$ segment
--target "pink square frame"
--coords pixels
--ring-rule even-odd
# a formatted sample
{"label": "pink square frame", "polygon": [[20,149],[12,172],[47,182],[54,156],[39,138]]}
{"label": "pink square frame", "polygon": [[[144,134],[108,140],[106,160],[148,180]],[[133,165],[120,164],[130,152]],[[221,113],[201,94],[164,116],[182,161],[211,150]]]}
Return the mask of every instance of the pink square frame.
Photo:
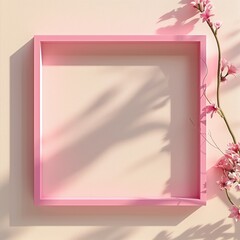
{"label": "pink square frame", "polygon": [[[206,49],[206,37],[202,35],[140,35],[102,36],[70,36],[48,35],[36,35],[34,38],[34,201],[36,205],[77,206],[121,206],[138,205],[159,206],[163,205],[182,206],[200,206],[206,204],[206,142],[204,137],[206,132],[206,127],[203,118],[205,118],[201,112],[206,103],[204,95],[205,87],[204,79],[205,77]],[[47,199],[43,197],[41,193],[42,187],[41,148],[42,150],[41,137],[41,104],[42,98],[41,93],[42,71],[42,52],[41,48],[43,43],[65,43],[69,44],[74,43],[83,43],[86,42],[104,43],[115,42],[119,42],[123,43],[132,42],[145,42],[150,44],[156,42],[162,43],[167,42],[175,42],[196,43],[199,47],[199,55],[197,56],[199,59],[199,80],[199,95],[198,108],[200,109],[199,114],[199,149],[197,159],[199,159],[199,198],[186,198],[178,197],[151,199],[147,198],[141,199],[122,198],[90,199]]]}

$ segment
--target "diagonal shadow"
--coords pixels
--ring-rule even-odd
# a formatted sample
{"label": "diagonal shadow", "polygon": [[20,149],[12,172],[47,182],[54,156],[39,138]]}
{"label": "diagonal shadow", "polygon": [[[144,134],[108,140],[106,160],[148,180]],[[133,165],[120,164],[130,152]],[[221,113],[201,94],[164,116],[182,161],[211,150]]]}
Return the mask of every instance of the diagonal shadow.
{"label": "diagonal shadow", "polygon": [[[222,192],[217,185],[216,187],[216,193],[219,198],[226,206],[226,216],[228,216],[230,212],[229,211],[230,206],[231,206],[227,199],[226,195],[223,190]],[[240,235],[239,222],[237,222],[233,219],[229,219],[234,227],[234,231],[231,239],[236,240],[238,240]],[[230,192],[229,194],[233,202],[239,205],[239,199]],[[216,180],[219,180],[219,173],[217,173],[218,179]],[[217,182],[215,181],[214,181],[215,183]]]}
{"label": "diagonal shadow", "polygon": [[[225,206],[226,218],[226,220],[229,214],[230,213],[228,209],[230,206],[230,205],[224,192],[219,189],[219,187],[216,182],[219,180],[221,175],[222,175],[221,171],[213,166],[207,171],[207,199],[210,200],[217,197],[218,198],[223,202],[226,207]],[[231,227],[233,226],[234,228],[234,232],[228,237],[230,238],[221,238],[224,239],[231,239],[235,240],[239,239],[240,234],[239,223],[233,220],[233,219],[229,219],[226,221],[231,222]],[[230,191],[231,200],[232,199],[234,203],[239,204],[239,201],[235,196],[234,197]],[[206,238],[206,240],[209,239],[214,239],[212,238]],[[219,233],[219,237],[221,236]]]}
{"label": "diagonal shadow", "polygon": [[171,237],[172,233],[171,232],[163,231],[158,234],[153,240],[160,240],[164,239],[169,240],[193,240],[191,239],[208,240],[217,239],[222,240],[233,239],[234,235],[233,233],[229,233],[228,231],[231,227],[231,224],[224,224],[224,220],[221,220],[213,224],[199,225],[198,225],[194,227],[191,227],[179,235],[175,237]]}
{"label": "diagonal shadow", "polygon": [[[194,28],[194,26],[199,20],[199,18],[193,18],[197,13],[197,11],[189,6],[190,1],[188,0],[180,0],[178,4],[180,5],[179,7],[170,11],[166,13],[160,17],[158,23],[160,26],[156,31],[157,34],[187,34],[191,32]],[[167,20],[168,21],[174,21],[174,23],[167,26],[166,25]]]}
{"label": "diagonal shadow", "polygon": [[[10,82],[11,98],[10,123],[11,127],[10,138],[11,151],[10,158],[10,185],[13,191],[11,191],[10,212],[10,224],[15,226],[56,225],[109,225],[117,226],[126,224],[130,226],[145,225],[174,225],[181,221],[197,209],[196,207],[143,207],[137,207],[135,206],[127,207],[49,207],[35,206],[33,202],[33,41],[31,40],[14,54],[10,58]],[[167,103],[159,101],[158,83],[153,74],[150,78],[128,102],[126,106],[124,106],[116,112],[111,121],[101,126],[104,130],[98,129],[94,130],[100,135],[104,133],[109,135],[110,141],[101,142],[101,138],[94,138],[99,145],[93,153],[86,151],[86,156],[93,159],[97,158],[110,144],[115,144],[122,139],[131,138],[142,134],[147,131],[152,131],[157,128],[166,126],[159,123],[143,126],[135,126],[134,122],[144,114],[146,110],[150,110]],[[95,107],[102,107],[111,97],[114,91],[105,94],[98,99],[100,103],[96,103],[91,106],[85,114],[87,117],[93,111]],[[121,124],[124,126],[121,132],[108,133],[109,128],[108,124]],[[83,145],[90,141],[89,139],[93,138],[94,134],[93,132],[87,135],[84,140],[80,140]],[[129,126],[124,125],[127,119],[123,118],[119,123],[119,116],[125,116],[125,113],[129,113],[127,121]],[[164,100],[168,95],[168,90],[165,89],[162,94]],[[76,169],[70,169],[69,174],[75,173]],[[140,105],[138,105],[140,95],[141,97]],[[76,149],[76,144],[72,146]],[[70,155],[72,153],[66,149]]]}
{"label": "diagonal shadow", "polygon": [[[48,158],[45,164],[45,168],[52,172],[58,166],[58,172],[54,177],[50,183],[48,183],[49,188],[56,189],[61,186],[63,180],[78,173],[85,170],[85,168],[99,160],[101,155],[109,149],[120,143],[140,136],[149,132],[154,131],[160,128],[167,128],[166,124],[160,122],[151,122],[144,124],[136,124],[147,112],[152,111],[152,106],[159,100],[159,96],[166,96],[166,91],[164,88],[161,92],[161,82],[153,76],[157,75],[154,72],[152,78],[143,85],[136,94],[131,97],[126,104],[117,109],[115,113],[112,114],[111,118],[107,119],[103,123],[92,130],[84,137],[77,139],[77,141],[69,146],[65,147],[58,153]],[[81,122],[82,113],[76,119],[70,122]],[[66,158],[68,160],[66,166]],[[80,159],[79,156],[83,156]],[[97,98],[96,102],[98,102]]]}

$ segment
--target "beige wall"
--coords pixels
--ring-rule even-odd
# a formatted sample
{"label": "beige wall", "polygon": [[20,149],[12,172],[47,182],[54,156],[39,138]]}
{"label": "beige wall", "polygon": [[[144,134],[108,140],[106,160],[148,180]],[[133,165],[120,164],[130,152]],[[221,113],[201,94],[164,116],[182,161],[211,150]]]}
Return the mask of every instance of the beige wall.
{"label": "beige wall", "polygon": [[[33,123],[32,111],[34,106],[32,101],[33,93],[32,73],[33,60],[32,37],[36,34],[159,34],[167,33],[176,34],[207,34],[207,51],[209,74],[208,80],[210,85],[208,92],[210,97],[214,97],[214,77],[216,54],[216,49],[213,38],[205,25],[195,19],[186,5],[187,0],[101,0],[43,0],[39,1],[21,0],[0,0],[0,127],[0,204],[0,239],[28,240],[33,239],[88,240],[103,239],[110,240],[131,239],[156,240],[167,239],[171,240],[202,239],[239,239],[239,225],[227,218],[228,212],[228,206],[224,194],[217,189],[215,184],[216,174],[212,167],[220,153],[208,145],[207,154],[208,186],[208,199],[207,206],[199,208],[193,207],[162,207],[157,210],[150,208],[97,208],[35,207],[32,202],[33,176],[33,135],[32,131]],[[218,19],[223,20],[223,26],[219,33],[222,44],[224,56],[240,67],[240,16],[240,0],[217,0],[215,6],[215,11]],[[228,84],[222,87],[222,104],[238,138],[240,137],[240,111],[237,104],[240,100],[240,76]],[[221,121],[216,118],[208,121],[208,128],[220,147],[224,148],[230,138]]]}

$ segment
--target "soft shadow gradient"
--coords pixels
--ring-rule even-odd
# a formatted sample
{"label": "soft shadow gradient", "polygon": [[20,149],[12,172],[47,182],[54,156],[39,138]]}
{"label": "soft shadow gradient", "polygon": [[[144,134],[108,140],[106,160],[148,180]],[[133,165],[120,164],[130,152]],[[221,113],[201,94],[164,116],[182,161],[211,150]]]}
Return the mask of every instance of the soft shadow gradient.
{"label": "soft shadow gradient", "polygon": [[[176,225],[197,210],[199,207],[150,207],[152,206],[139,207],[134,206],[124,207],[49,207],[35,206],[33,202],[33,87],[34,83],[33,74],[33,40],[31,40],[14,54],[10,58],[10,87],[11,95],[10,104],[11,108],[10,115],[11,120],[10,123],[11,127],[10,140],[11,147],[10,166],[10,185],[11,189],[10,196],[10,224],[14,226],[58,226],[62,225],[71,226],[77,225],[86,226],[126,226],[160,226]],[[158,96],[157,91],[153,88],[156,87],[153,77],[132,99],[129,103],[127,107],[129,111],[137,111],[137,116],[144,114],[144,110],[140,109],[135,110],[137,98],[144,93],[147,89],[151,91],[152,95],[144,100],[148,107],[152,106],[151,102]],[[110,98],[113,93],[107,93],[101,98],[99,102],[89,108],[85,115],[91,114],[95,107],[102,106]],[[129,134],[136,134],[134,128],[123,133],[122,137],[129,137]],[[166,99],[162,102],[158,102],[159,106],[154,104],[155,107],[159,107],[167,101]],[[148,127],[143,127],[143,129],[137,129],[137,132],[146,131]],[[93,154],[97,154],[103,150],[97,148]],[[149,127],[154,128],[162,126],[158,124]],[[166,91],[163,96],[167,96]],[[71,173],[76,169],[72,169]]]}
{"label": "soft shadow gradient", "polygon": [[195,239],[204,240],[211,240],[215,239],[222,240],[233,239],[234,237],[234,233],[230,233],[227,231],[231,228],[231,224],[225,224],[223,219],[213,224],[199,225],[198,225],[194,227],[191,227],[176,237],[171,237],[171,232],[166,231],[162,231],[152,240],[191,240]]}
{"label": "soft shadow gradient", "polygon": [[[170,11],[159,17],[158,25],[159,23],[160,27],[156,30],[157,35],[158,34],[163,34],[161,35],[168,34],[174,34],[172,35],[181,34],[188,34],[194,29],[194,25],[199,21],[199,17],[195,18],[193,18],[197,13],[197,12],[194,8],[190,6],[190,0],[182,0],[178,2],[179,6],[179,7]],[[175,22],[167,27],[165,22],[170,20]]]}

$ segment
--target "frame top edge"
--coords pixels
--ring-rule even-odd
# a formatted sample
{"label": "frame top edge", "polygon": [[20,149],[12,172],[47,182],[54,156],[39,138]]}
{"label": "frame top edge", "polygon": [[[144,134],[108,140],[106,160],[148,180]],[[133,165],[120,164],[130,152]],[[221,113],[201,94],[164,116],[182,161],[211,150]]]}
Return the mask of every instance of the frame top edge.
{"label": "frame top edge", "polygon": [[115,42],[119,41],[128,42],[137,41],[135,42],[147,41],[151,42],[158,41],[162,42],[165,41],[177,41],[182,42],[180,41],[200,42],[204,42],[206,39],[206,35],[34,35],[34,41],[45,42],[75,42],[79,41],[79,42],[83,41],[94,42]]}

